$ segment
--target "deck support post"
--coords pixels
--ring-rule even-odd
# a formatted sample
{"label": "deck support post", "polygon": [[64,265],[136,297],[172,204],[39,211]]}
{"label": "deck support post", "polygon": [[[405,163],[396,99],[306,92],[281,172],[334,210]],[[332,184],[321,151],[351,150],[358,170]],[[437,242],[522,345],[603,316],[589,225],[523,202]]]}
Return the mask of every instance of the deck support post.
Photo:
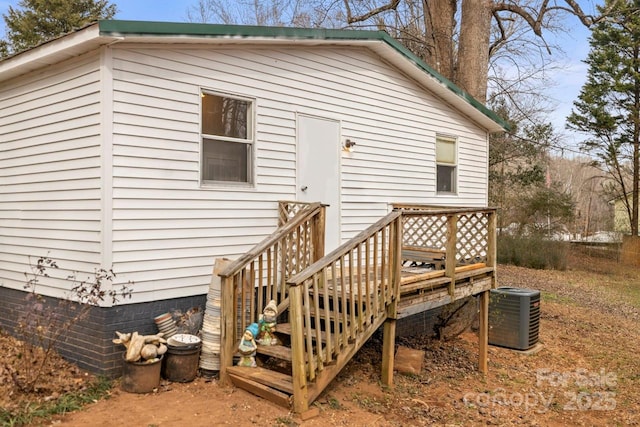
{"label": "deck support post", "polygon": [[393,378],[395,350],[395,344],[396,324],[397,320],[393,319],[388,319],[384,322],[383,331],[382,367],[381,380],[384,386],[393,387]]}
{"label": "deck support post", "polygon": [[479,298],[479,328],[478,335],[479,355],[478,370],[484,374],[488,374],[488,337],[489,327],[488,323],[489,315],[489,303],[490,291],[485,291],[480,293]]}
{"label": "deck support post", "polygon": [[390,387],[393,385],[393,379],[395,348],[395,341],[398,303],[400,299],[401,271],[402,266],[401,251],[403,235],[403,219],[400,215],[394,222],[390,239],[391,247],[391,252],[390,257],[392,272],[393,299],[386,309],[387,313],[387,318],[384,323],[383,330],[382,378],[381,379],[383,384]]}

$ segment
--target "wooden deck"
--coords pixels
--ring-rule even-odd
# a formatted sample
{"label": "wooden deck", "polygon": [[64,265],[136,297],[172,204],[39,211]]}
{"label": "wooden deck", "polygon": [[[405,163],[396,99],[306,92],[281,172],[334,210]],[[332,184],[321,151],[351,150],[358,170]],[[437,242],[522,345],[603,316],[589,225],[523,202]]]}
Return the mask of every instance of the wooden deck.
{"label": "wooden deck", "polygon": [[[379,328],[383,328],[381,382],[390,387],[393,381],[396,321],[402,318],[439,307],[469,296],[478,296],[480,301],[479,348],[478,369],[487,372],[488,322],[489,290],[495,286],[495,210],[487,208],[428,209],[422,206],[400,206],[330,253],[324,254],[324,206],[317,203],[307,204],[283,202],[279,228],[256,247],[217,273],[222,281],[221,384],[231,383],[301,413],[308,411],[313,402],[364,344]],[[276,346],[257,346],[258,368],[232,366],[232,360],[242,333],[248,324],[256,322],[268,300],[275,300],[280,316],[276,331],[283,344]]]}
{"label": "wooden deck", "polygon": [[[494,267],[487,267],[485,263],[478,263],[469,265],[456,267],[454,279],[446,276],[445,271],[428,266],[403,266],[401,272],[400,298],[398,304],[398,319],[402,318],[451,303],[459,299],[475,295],[491,289],[493,285]],[[347,301],[354,300],[366,305],[375,303],[378,299],[375,290],[381,288],[379,281],[382,274],[379,270],[377,274],[370,273],[368,278],[355,276],[350,278],[334,277],[327,277],[326,288],[317,290],[321,296],[326,291],[330,294],[345,295]],[[449,294],[451,288],[455,289],[453,295]]]}
{"label": "wooden deck", "polygon": [[449,291],[452,279],[445,276],[443,270],[426,270],[419,267],[403,268],[402,272],[400,300],[398,306],[398,319],[449,304],[455,301],[469,296],[473,296],[492,289],[494,281],[494,268],[481,263],[456,268],[454,291],[452,296]]}

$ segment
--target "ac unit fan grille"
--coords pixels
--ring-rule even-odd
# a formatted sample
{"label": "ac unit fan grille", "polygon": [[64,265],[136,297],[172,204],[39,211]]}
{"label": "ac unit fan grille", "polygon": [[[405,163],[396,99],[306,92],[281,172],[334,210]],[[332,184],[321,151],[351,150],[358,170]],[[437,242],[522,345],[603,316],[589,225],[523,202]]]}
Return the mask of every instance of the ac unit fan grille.
{"label": "ac unit fan grille", "polygon": [[539,337],[540,311],[540,296],[538,293],[537,297],[532,297],[531,300],[529,312],[529,342],[528,340],[529,347],[533,347],[538,341]]}

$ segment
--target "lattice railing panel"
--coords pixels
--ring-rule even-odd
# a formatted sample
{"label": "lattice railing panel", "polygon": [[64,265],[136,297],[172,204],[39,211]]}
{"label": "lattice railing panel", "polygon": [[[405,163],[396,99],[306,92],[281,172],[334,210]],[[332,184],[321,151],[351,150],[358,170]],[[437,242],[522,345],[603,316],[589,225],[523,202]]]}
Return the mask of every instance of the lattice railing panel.
{"label": "lattice railing panel", "polygon": [[280,201],[278,204],[278,224],[279,226],[284,224],[293,218],[297,214],[302,210],[308,208],[311,204],[306,202],[290,201]]}
{"label": "lattice railing panel", "polygon": [[451,248],[448,235],[450,227],[455,227],[455,255],[448,253],[444,256],[455,260],[456,266],[483,262],[488,262],[492,238],[491,233],[491,219],[494,214],[494,209],[462,208],[447,207],[438,209],[432,206],[394,204],[394,209],[403,211],[403,246],[413,246],[428,249],[447,250]]}
{"label": "lattice railing panel", "polygon": [[485,262],[487,258],[487,250],[489,243],[489,217],[484,213],[463,213],[458,216],[457,223],[457,233],[456,256],[457,263],[464,264],[468,264],[480,262]]}
{"label": "lattice railing panel", "polygon": [[303,223],[293,231],[289,239],[286,240],[282,246],[283,253],[282,258],[285,265],[285,269],[286,277],[291,276],[301,271],[312,263],[311,256],[314,250],[313,243],[313,239],[311,239],[312,227],[311,221]]}
{"label": "lattice railing panel", "polygon": [[437,215],[411,216],[407,215],[403,217],[403,246],[415,246],[439,249],[443,249],[446,247],[447,233],[447,217],[442,215]]}

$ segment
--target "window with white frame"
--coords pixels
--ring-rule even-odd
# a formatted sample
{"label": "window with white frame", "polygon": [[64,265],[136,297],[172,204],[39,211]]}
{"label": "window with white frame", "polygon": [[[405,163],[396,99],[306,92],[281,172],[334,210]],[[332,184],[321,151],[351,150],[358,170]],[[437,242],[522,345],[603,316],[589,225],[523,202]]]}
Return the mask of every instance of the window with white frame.
{"label": "window with white frame", "polygon": [[436,191],[439,193],[456,193],[457,191],[456,179],[457,159],[457,143],[456,138],[437,135],[436,138],[436,162],[437,170]]}
{"label": "window with white frame", "polygon": [[231,183],[252,183],[253,176],[252,163],[254,139],[253,130],[253,101],[204,91],[201,94],[201,134],[202,138],[201,179],[204,183],[218,182]]}

